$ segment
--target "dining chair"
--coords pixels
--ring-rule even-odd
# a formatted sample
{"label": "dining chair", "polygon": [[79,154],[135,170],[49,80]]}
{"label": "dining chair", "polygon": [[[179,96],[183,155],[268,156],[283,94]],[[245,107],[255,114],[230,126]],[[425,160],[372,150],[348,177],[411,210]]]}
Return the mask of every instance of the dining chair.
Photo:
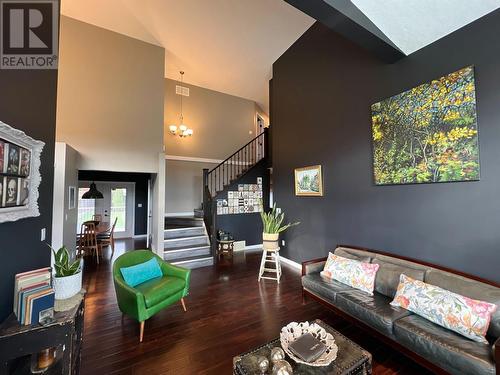
{"label": "dining chair", "polygon": [[105,231],[97,235],[98,244],[102,247],[105,246],[110,246],[112,251],[111,255],[111,259],[113,257],[115,248],[114,235],[114,233],[117,222],[118,217],[116,217],[112,226]]}
{"label": "dining chair", "polygon": [[100,246],[97,240],[95,224],[91,222],[87,222],[82,224],[82,232],[80,236],[80,242],[79,253],[87,253],[87,251],[90,253],[95,253],[97,262],[99,265],[99,254]]}

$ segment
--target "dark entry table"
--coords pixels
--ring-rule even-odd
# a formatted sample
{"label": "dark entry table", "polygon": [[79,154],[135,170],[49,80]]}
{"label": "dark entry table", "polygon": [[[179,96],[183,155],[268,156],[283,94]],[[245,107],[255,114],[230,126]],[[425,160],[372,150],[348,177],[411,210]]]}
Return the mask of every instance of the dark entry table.
{"label": "dark entry table", "polygon": [[[292,366],[294,375],[362,375],[371,374],[372,370],[372,358],[371,354],[343,335],[325,323],[320,320],[313,321],[318,324],[328,332],[332,334],[338,347],[338,352],[337,357],[329,366],[319,367],[308,366],[303,364],[298,364],[286,355],[286,359]],[[280,339],[277,338],[257,348],[233,358],[233,374],[240,375],[247,375],[260,374],[257,364],[257,357],[264,356],[269,359],[272,347],[280,346]],[[272,373],[270,368],[266,374]]]}

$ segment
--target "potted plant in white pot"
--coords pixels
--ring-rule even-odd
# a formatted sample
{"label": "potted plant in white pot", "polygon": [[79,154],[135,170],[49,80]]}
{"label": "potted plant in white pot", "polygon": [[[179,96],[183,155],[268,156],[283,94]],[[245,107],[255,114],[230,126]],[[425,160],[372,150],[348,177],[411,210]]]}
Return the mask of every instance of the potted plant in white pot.
{"label": "potted plant in white pot", "polygon": [[78,256],[72,261],[68,249],[63,245],[58,251],[52,249],[54,256],[54,266],[55,270],[54,281],[55,299],[65,299],[70,298],[77,294],[82,289],[82,273],[81,260]]}
{"label": "potted plant in white pot", "polygon": [[290,223],[283,225],[282,224],[284,220],[284,212],[278,212],[278,209],[276,207],[276,203],[274,203],[272,209],[268,212],[260,212],[263,225],[263,249],[273,250],[279,248],[279,234],[284,231],[293,226],[300,224],[300,222]]}

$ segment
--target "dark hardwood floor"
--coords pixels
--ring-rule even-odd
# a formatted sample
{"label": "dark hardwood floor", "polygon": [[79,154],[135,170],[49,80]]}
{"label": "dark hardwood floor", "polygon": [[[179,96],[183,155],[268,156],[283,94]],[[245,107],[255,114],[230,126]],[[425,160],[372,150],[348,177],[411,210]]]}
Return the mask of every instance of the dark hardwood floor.
{"label": "dark hardwood floor", "polygon": [[[426,370],[334,314],[329,310],[314,301],[302,304],[299,272],[284,265],[282,281],[279,285],[269,280],[257,281],[260,253],[237,253],[233,260],[224,260],[215,266],[192,270],[190,294],[186,299],[188,312],[183,312],[180,304],[170,306],[146,322],[143,344],[138,342],[139,324],[131,318],[123,317],[117,306],[111,273],[111,264],[109,250],[105,248],[103,261],[97,266],[91,259],[86,261],[84,282],[87,293],[81,374],[88,374],[232,374],[232,357],[253,348],[279,335],[280,328],[291,321],[302,321],[320,318],[372,353],[374,359],[373,374],[428,374]],[[143,241],[121,240],[117,242],[114,258],[131,249],[145,248]]]}

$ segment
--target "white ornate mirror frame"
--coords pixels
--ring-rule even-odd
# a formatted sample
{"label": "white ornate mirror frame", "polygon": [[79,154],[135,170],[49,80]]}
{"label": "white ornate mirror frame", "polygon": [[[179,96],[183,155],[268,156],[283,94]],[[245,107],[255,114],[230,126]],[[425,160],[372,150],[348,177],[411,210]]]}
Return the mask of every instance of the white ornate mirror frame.
{"label": "white ornate mirror frame", "polygon": [[39,193],[38,189],[41,181],[40,169],[41,161],[41,153],[46,143],[34,139],[27,135],[22,131],[14,128],[0,121],[0,138],[4,140],[30,150],[31,153],[29,183],[29,199],[28,204],[24,206],[8,207],[0,207],[0,223],[14,221],[25,218],[40,216],[38,204]]}

